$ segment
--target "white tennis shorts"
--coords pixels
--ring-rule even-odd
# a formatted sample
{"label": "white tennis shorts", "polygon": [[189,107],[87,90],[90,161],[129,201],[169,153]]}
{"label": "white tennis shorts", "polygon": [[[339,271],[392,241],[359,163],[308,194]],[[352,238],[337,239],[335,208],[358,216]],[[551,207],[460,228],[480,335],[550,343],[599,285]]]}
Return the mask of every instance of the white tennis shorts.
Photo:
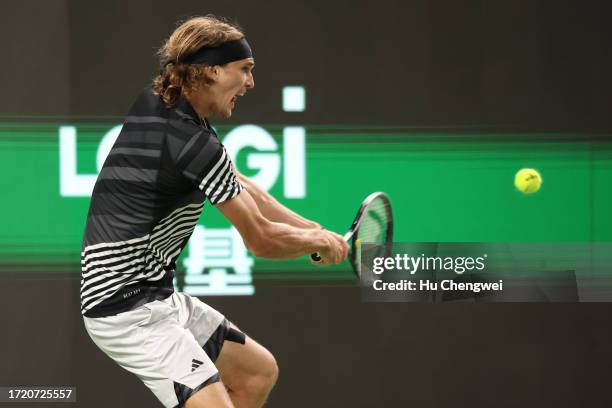
{"label": "white tennis shorts", "polygon": [[205,386],[219,380],[218,371],[213,362],[217,357],[228,329],[228,324],[223,315],[198,299],[183,293],[175,292],[168,298],[151,302],[130,311],[107,317],[93,318],[84,317],[86,330],[96,345],[119,365],[138,376],[153,392],[166,408],[181,407],[190,396]]}

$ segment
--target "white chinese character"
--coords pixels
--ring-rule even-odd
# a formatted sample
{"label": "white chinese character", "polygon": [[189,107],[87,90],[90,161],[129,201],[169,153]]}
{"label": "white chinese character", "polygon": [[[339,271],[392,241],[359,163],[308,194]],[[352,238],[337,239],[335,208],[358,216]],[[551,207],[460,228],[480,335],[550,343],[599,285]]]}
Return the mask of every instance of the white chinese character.
{"label": "white chinese character", "polygon": [[195,296],[206,295],[254,295],[254,287],[252,283],[252,267],[255,260],[248,256],[246,248],[239,233],[234,227],[217,229],[196,225],[193,233],[188,244],[188,254],[183,263],[186,269],[184,292]]}

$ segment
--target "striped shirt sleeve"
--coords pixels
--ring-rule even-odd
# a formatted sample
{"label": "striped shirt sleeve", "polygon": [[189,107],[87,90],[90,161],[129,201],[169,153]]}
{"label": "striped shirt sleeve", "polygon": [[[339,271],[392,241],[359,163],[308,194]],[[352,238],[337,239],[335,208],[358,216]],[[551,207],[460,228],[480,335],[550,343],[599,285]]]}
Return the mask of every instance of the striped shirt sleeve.
{"label": "striped shirt sleeve", "polygon": [[215,136],[205,131],[200,131],[187,140],[181,148],[175,161],[176,165],[185,177],[198,186],[213,205],[221,203],[237,196],[244,189],[236,177],[234,166],[225,148]]}

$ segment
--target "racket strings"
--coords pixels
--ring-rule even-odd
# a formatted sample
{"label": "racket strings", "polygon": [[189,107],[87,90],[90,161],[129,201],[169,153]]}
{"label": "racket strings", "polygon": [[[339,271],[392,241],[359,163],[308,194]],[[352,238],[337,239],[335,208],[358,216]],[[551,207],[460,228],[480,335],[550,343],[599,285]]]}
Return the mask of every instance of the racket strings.
{"label": "racket strings", "polygon": [[390,220],[389,217],[389,206],[387,202],[381,199],[376,199],[367,207],[363,215],[363,218],[358,230],[358,238],[361,242],[376,243],[381,244],[386,242],[387,238],[388,224]]}

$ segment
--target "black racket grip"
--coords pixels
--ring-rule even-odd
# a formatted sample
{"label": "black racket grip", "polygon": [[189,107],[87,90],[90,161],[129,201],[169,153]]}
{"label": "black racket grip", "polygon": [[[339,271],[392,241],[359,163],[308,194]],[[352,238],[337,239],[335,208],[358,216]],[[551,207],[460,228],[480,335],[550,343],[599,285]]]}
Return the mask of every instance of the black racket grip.
{"label": "black racket grip", "polygon": [[319,253],[318,252],[310,255],[312,261],[316,262],[320,262],[322,259]]}

